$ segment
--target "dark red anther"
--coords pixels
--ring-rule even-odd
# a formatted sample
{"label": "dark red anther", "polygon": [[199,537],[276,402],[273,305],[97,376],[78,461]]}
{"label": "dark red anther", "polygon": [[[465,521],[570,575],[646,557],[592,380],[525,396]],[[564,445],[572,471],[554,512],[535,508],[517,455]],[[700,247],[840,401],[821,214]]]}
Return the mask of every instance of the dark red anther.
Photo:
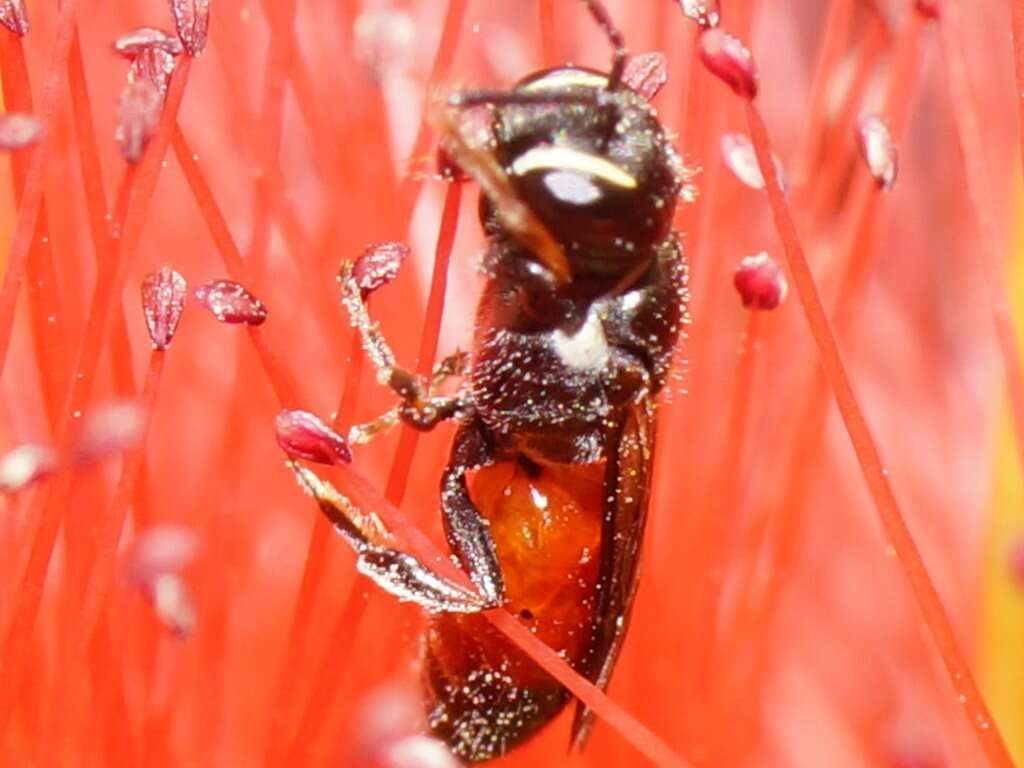
{"label": "dark red anther", "polygon": [[941,0],[916,0],[915,6],[917,12],[926,18],[933,19],[939,19],[941,12]]}
{"label": "dark red anther", "polygon": [[638,93],[647,101],[651,101],[666,83],[668,79],[667,60],[665,56],[658,52],[650,52],[633,57],[627,64],[623,76],[623,80],[627,86]]}
{"label": "dark red anther", "polygon": [[36,143],[41,137],[43,133],[42,125],[34,116],[17,112],[0,115],[0,150],[12,151],[28,147]]}
{"label": "dark red anther", "polygon": [[142,436],[145,419],[142,407],[133,401],[122,401],[105,405],[94,409],[88,413],[73,450],[73,457],[76,462],[83,463],[98,461],[122,452],[137,445]]}
{"label": "dark red anther", "polygon": [[1013,582],[1019,589],[1024,590],[1024,536],[1019,536],[1011,546],[1008,556],[1008,564],[1010,576]]}
{"label": "dark red anther", "polygon": [[209,21],[209,6],[210,0],[170,0],[170,6],[178,35],[185,49],[191,57],[198,57],[203,52],[207,41]]}
{"label": "dark red anther", "polygon": [[139,81],[147,81],[156,86],[161,96],[165,96],[175,67],[175,56],[160,48],[152,47],[139,53],[132,61],[128,75],[129,84]]}
{"label": "dark red anther", "polygon": [[745,45],[737,38],[719,29],[707,29],[700,35],[700,57],[709,71],[724,82],[739,96],[751,100],[756,97],[758,88],[758,74],[752,55]]}
{"label": "dark red anther", "polygon": [[165,574],[179,574],[194,560],[199,548],[199,540],[197,535],[191,528],[170,524],[159,524],[147,529],[139,535],[129,552],[124,566],[126,579],[135,584],[144,585]]}
{"label": "dark red anther", "polygon": [[470,180],[471,177],[462,169],[443,145],[439,144],[436,151],[436,165],[438,174],[443,180],[454,183],[464,183]]}
{"label": "dark red anther", "polygon": [[314,414],[301,410],[282,410],[275,419],[275,433],[278,444],[291,458],[301,459],[320,464],[333,465],[352,462],[352,455],[347,442],[326,423]]}
{"label": "dark red anther", "polygon": [[141,284],[142,305],[147,328],[155,349],[165,349],[171,342],[181,319],[187,294],[187,283],[182,275],[169,266],[165,266],[147,276]]}
{"label": "dark red anther", "polygon": [[26,8],[23,0],[0,0],[0,23],[12,32],[20,37],[24,37],[29,32],[29,23]]}
{"label": "dark red anther", "polygon": [[702,28],[707,29],[717,27],[720,21],[720,5],[718,0],[678,0],[685,16],[697,22]]}
{"label": "dark red anther", "polygon": [[197,621],[195,604],[185,579],[175,574],[165,574],[154,579],[143,591],[151,603],[157,618],[170,633],[183,641],[193,634]]}
{"label": "dark red anther", "polygon": [[367,8],[357,15],[353,27],[353,52],[357,61],[363,65],[372,79],[379,82],[389,70],[401,70],[411,65],[412,60],[410,52],[414,47],[417,31],[415,22],[407,11],[385,7],[381,8]]}
{"label": "dark red anther", "polygon": [[883,738],[882,746],[884,760],[883,764],[890,768],[949,768],[950,764],[945,756],[942,739],[920,722],[901,717],[888,725],[888,732]]}
{"label": "dark red anther", "polygon": [[[743,134],[733,133],[725,133],[720,140],[720,149],[723,162],[742,183],[754,189],[765,189],[765,181],[760,169],[753,146],[749,138]],[[784,171],[778,159],[773,152],[772,159],[780,183],[780,187],[784,192],[787,186]]]}
{"label": "dark red anther", "polygon": [[356,260],[352,272],[354,280],[361,290],[364,297],[393,281],[396,277],[401,266],[410,253],[410,247],[396,240],[368,245]]}
{"label": "dark red anther", "polygon": [[147,79],[138,79],[127,85],[121,94],[118,123],[115,132],[115,139],[125,160],[129,163],[137,163],[142,157],[146,146],[158,124],[163,102],[163,96],[158,86]]}
{"label": "dark red anther", "polygon": [[0,458],[0,493],[9,494],[15,493],[52,474],[57,469],[57,457],[55,451],[49,446],[32,443],[25,443],[10,450]]}
{"label": "dark red anther", "polygon": [[148,529],[140,535],[126,557],[124,570],[127,581],[137,587],[151,604],[158,620],[178,638],[188,637],[194,630],[196,622],[196,613],[192,597],[182,573],[195,557],[199,547],[199,539],[191,529],[180,526],[163,524]]}
{"label": "dark red anther", "polygon": [[858,145],[862,156],[870,172],[880,188],[884,190],[891,189],[896,180],[898,167],[898,155],[888,123],[876,114],[865,114],[858,119],[857,126]]}
{"label": "dark red anther", "polygon": [[193,292],[194,298],[211,312],[217,320],[225,323],[250,325],[255,326],[262,324],[267,319],[267,310],[261,301],[243,286],[236,282],[228,280],[214,280],[196,287]]}
{"label": "dark red anther", "polygon": [[771,258],[767,252],[762,252],[746,257],[742,260],[734,275],[734,285],[741,297],[744,307],[753,310],[773,310],[784,300],[788,290],[788,282],[777,262]]}
{"label": "dark red anther", "polygon": [[184,50],[180,39],[160,29],[152,27],[141,27],[122,35],[115,40],[113,48],[116,53],[131,60],[150,49],[159,49],[175,56],[180,55]]}

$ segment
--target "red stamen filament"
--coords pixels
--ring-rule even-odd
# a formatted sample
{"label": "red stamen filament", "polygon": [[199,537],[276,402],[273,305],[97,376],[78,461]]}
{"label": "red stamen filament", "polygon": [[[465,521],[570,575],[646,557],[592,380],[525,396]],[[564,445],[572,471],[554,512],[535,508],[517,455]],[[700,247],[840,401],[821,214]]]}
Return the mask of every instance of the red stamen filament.
{"label": "red stamen filament", "polygon": [[546,67],[553,67],[558,63],[556,59],[555,38],[554,0],[540,0],[538,5],[542,61]]}
{"label": "red stamen filament", "polygon": [[1024,0],[1009,0],[1011,14],[1012,34],[1018,110],[1018,125],[1020,148],[1020,160],[1024,170]]}
{"label": "red stamen filament", "polygon": [[[304,745],[315,742],[325,724],[331,701],[341,688],[338,684],[350,660],[348,655],[339,655],[338,646],[350,647],[357,635],[365,614],[366,600],[364,594],[365,579],[357,577],[340,615],[346,620],[339,620],[327,655],[323,662],[300,722],[298,732],[289,751],[289,762],[297,762]],[[430,375],[436,355],[447,284],[448,269],[458,222],[462,184],[449,182],[436,245],[434,263],[416,372],[425,377]],[[420,434],[404,424],[386,485],[385,497],[391,504],[400,505],[404,496]]]}
{"label": "red stamen filament", "polygon": [[[11,339],[15,306],[20,289],[42,206],[44,175],[53,137],[47,133],[34,149],[22,188],[22,198],[18,208],[14,233],[0,294],[0,374],[4,368]],[[43,96],[37,117],[44,126],[50,126],[55,119],[65,88],[67,59],[75,27],[74,22],[78,0],[68,0],[60,9],[47,77],[43,89]]]}
{"label": "red stamen filament", "polygon": [[995,203],[991,187],[985,139],[979,120],[979,109],[970,84],[959,19],[959,10],[954,3],[945,3],[939,20],[944,52],[950,100],[965,169],[968,202],[980,237],[981,264],[984,278],[990,294],[989,298],[998,347],[1003,364],[1020,468],[1024,471],[1024,373],[1020,358],[1020,347],[1010,310],[1005,281],[1001,275],[997,229],[992,213]]}
{"label": "red stamen filament", "polygon": [[768,182],[767,190],[774,221],[784,248],[796,291],[804,310],[841,415],[887,537],[892,545],[948,673],[952,686],[963,702],[965,717],[977,736],[992,765],[1008,768],[1014,764],[959,648],[951,624],[904,519],[886,475],[881,458],[852,388],[784,197],[778,188],[767,130],[754,104],[748,101],[745,105],[751,136],[762,172]]}
{"label": "red stamen filament", "polygon": [[49,732],[54,734],[51,744],[58,745],[61,740],[58,735],[63,723],[74,720],[75,707],[84,704],[79,699],[83,692],[78,690],[87,667],[82,656],[94,644],[108,596],[116,580],[117,549],[127,515],[145,460],[146,439],[163,372],[165,354],[164,350],[152,350],[140,404],[144,418],[139,443],[126,453],[114,497],[107,511],[98,520],[95,535],[96,546],[90,557],[86,557],[81,599],[76,616],[63,638],[64,644],[61,650],[62,684],[62,695],[58,697]]}
{"label": "red stamen filament", "polygon": [[[424,328],[417,361],[416,373],[423,378],[429,377],[435,361],[447,286],[449,266],[458,222],[462,185],[458,183],[448,183],[435,252],[434,264],[424,321]],[[399,504],[404,497],[413,458],[420,434],[411,427],[403,426],[386,487],[385,496],[395,504]]]}
{"label": "red stamen filament", "polygon": [[[126,176],[128,193],[124,197],[126,202],[116,220],[123,223],[115,261],[106,274],[99,275],[70,394],[63,412],[57,440],[61,455],[66,455],[73,435],[72,422],[88,403],[102,346],[112,316],[113,298],[123,284],[129,260],[135,252],[160,169],[187,80],[190,60],[186,58],[173,76],[161,121],[141,163]],[[23,578],[12,620],[4,637],[0,662],[0,676],[11,683],[0,691],[0,734],[5,734],[25,669],[23,662],[37,615],[47,572],[63,513],[71,506],[67,502],[74,483],[73,475],[66,470],[59,474],[44,496],[26,572]],[[75,6],[73,1],[62,7],[62,17],[65,9]],[[68,28],[68,49],[74,28]],[[60,66],[65,67],[67,62],[61,59]]]}

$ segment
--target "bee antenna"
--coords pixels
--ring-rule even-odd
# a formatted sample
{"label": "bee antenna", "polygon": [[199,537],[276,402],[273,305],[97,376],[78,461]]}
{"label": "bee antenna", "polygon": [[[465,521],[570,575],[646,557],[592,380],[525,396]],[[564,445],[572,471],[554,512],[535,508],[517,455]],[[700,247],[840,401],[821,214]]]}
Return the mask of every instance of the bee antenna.
{"label": "bee antenna", "polygon": [[613,54],[612,65],[608,76],[607,89],[614,92],[621,84],[628,53],[622,33],[612,20],[604,3],[599,0],[583,0],[594,19],[604,32],[613,48]]}
{"label": "bee antenna", "polygon": [[590,94],[562,93],[547,90],[534,92],[511,90],[472,89],[452,92],[448,97],[447,106],[451,108],[468,108],[485,105],[500,106],[518,105],[522,106],[535,105],[572,104],[594,105],[597,101],[596,97]]}

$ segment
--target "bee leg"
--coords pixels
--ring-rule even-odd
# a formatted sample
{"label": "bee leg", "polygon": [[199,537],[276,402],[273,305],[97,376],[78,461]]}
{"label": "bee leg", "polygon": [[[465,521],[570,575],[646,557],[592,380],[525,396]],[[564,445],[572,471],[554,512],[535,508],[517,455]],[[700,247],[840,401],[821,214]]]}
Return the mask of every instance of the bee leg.
{"label": "bee leg", "polygon": [[466,477],[468,471],[490,465],[494,460],[489,442],[480,425],[474,420],[463,424],[457,432],[448,464],[443,473],[441,483],[441,498],[444,527],[449,545],[490,607],[500,606],[505,600],[505,586],[494,543],[489,530],[489,523],[481,514],[469,496]]}
{"label": "bee leg", "polygon": [[475,613],[492,607],[485,597],[438,574],[413,556],[394,548],[392,535],[376,514],[363,512],[335,488],[308,469],[290,460],[287,465],[293,470],[301,487],[313,496],[323,513],[357,554],[357,570],[375,582],[380,588],[402,600],[413,602],[431,612],[444,613]]}
{"label": "bee leg", "polygon": [[[344,262],[338,277],[341,287],[343,304],[348,312],[352,325],[360,333],[364,351],[376,370],[377,381],[393,390],[402,400],[397,413],[398,418],[421,430],[430,430],[440,421],[450,418],[462,409],[463,403],[457,398],[435,398],[431,394],[438,376],[460,375],[465,367],[466,356],[458,352],[441,362],[430,382],[426,382],[419,376],[398,366],[393,352],[380,330],[378,324],[371,319],[361,289],[353,275],[354,262]],[[386,424],[377,431],[392,425]]]}
{"label": "bee leg", "polygon": [[[364,444],[370,442],[374,437],[391,429],[403,418],[402,413],[403,404],[393,407],[372,421],[356,425],[350,428],[347,441],[351,444]],[[443,385],[449,378],[463,375],[468,357],[465,352],[457,351],[444,359],[435,366],[427,392],[432,401],[441,398],[434,398],[433,393]],[[434,409],[440,413],[446,412],[445,408],[437,408],[435,403]]]}

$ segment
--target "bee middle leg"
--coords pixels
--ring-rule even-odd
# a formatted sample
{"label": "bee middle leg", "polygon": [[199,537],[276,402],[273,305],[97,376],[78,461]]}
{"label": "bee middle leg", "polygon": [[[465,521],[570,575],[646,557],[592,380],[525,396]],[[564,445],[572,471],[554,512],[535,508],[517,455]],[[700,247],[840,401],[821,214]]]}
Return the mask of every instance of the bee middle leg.
{"label": "bee middle leg", "polygon": [[[462,405],[456,398],[439,398],[433,394],[451,377],[460,376],[464,373],[468,357],[464,352],[458,351],[445,358],[435,366],[432,376],[427,388],[427,402],[433,410],[433,414],[444,415],[458,411],[449,404]],[[416,427],[415,413],[410,417],[408,407],[404,401],[371,421],[351,426],[348,435],[348,443],[355,445],[369,443],[373,438],[390,430],[402,419]],[[429,416],[431,412],[421,404],[420,412],[426,411]],[[420,418],[420,423],[430,420]]]}
{"label": "bee middle leg", "polygon": [[[375,369],[377,381],[390,389],[402,399],[394,416],[384,415],[382,424],[370,423],[373,434],[389,427],[397,418],[420,430],[426,431],[461,411],[465,404],[459,397],[436,397],[431,392],[439,383],[436,379],[461,374],[465,367],[465,355],[458,353],[442,361],[429,381],[399,366],[392,350],[376,322],[370,316],[363,293],[354,276],[354,262],[344,262],[338,277],[342,295],[342,302],[350,317],[351,324],[360,334],[364,351]],[[366,442],[365,433],[357,433],[355,442]]]}
{"label": "bee middle leg", "polygon": [[501,605],[505,600],[505,586],[494,542],[489,529],[489,523],[470,498],[466,478],[467,472],[487,466],[494,462],[493,451],[483,427],[476,418],[461,424],[456,434],[448,463],[443,472],[441,483],[441,498],[443,522],[448,544],[477,588],[492,607]]}

